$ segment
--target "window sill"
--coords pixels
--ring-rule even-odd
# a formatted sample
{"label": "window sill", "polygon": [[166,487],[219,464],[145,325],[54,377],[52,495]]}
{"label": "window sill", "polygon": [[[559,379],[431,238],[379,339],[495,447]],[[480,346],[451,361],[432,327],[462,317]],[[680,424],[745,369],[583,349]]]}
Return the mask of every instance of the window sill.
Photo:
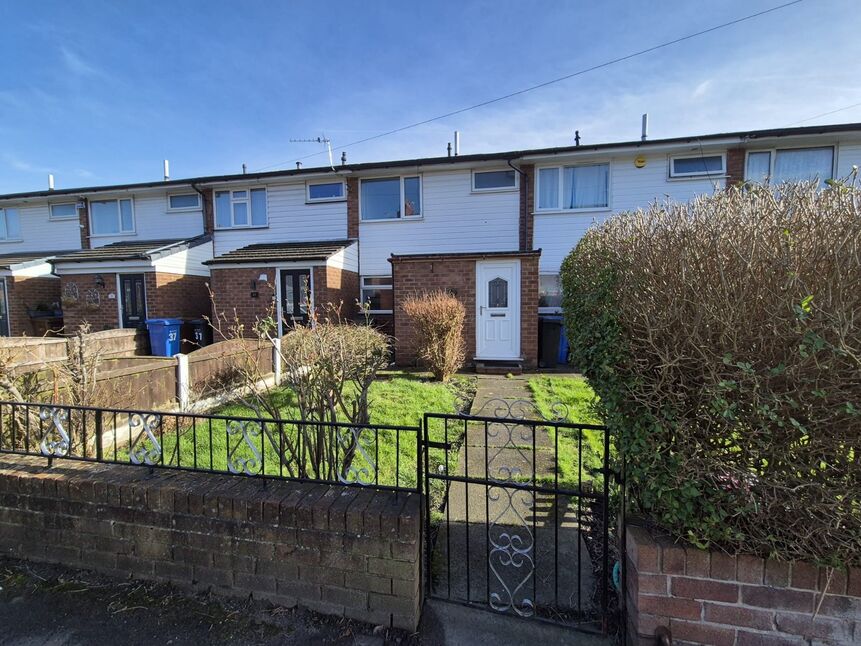
{"label": "window sill", "polygon": [[232,227],[215,227],[214,230],[219,231],[240,231],[260,229],[265,229],[270,228],[268,224],[264,225],[247,225]]}
{"label": "window sill", "polygon": [[14,239],[0,239],[0,244],[15,243],[19,243],[23,242],[23,238],[16,238]]}
{"label": "window sill", "polygon": [[363,219],[359,221],[363,224],[398,223],[420,221],[424,220],[424,216],[410,216],[406,217],[397,218],[389,219],[385,219],[369,220]]}
{"label": "window sill", "polygon": [[699,181],[706,180],[710,181],[715,180],[726,180],[729,176],[725,174],[718,174],[706,175],[702,175],[671,177],[667,177],[666,181],[671,182]]}
{"label": "window sill", "polygon": [[69,216],[67,217],[58,218],[56,217],[49,217],[49,222],[60,222],[69,221],[76,222],[80,219],[76,216]]}
{"label": "window sill", "polygon": [[538,314],[562,314],[562,307],[548,307],[538,306]]}
{"label": "window sill", "polygon": [[538,210],[534,210],[532,215],[564,215],[568,214],[573,215],[595,213],[606,213],[612,211],[612,207],[597,207],[593,208],[573,209]]}
{"label": "window sill", "polygon": [[393,314],[393,310],[368,310],[366,313],[370,315],[391,315]]}
{"label": "window sill", "polygon": [[174,213],[195,213],[195,212],[199,213],[202,211],[202,207],[195,207],[193,208],[187,208],[167,209],[165,212],[169,214]]}
{"label": "window sill", "polygon": [[306,199],[305,202],[306,205],[321,204],[347,202],[346,196],[341,198],[321,199],[312,200]]}
{"label": "window sill", "polygon": [[90,233],[90,238],[107,238],[123,236],[135,236],[137,235],[135,231],[120,231],[122,232],[104,234]]}

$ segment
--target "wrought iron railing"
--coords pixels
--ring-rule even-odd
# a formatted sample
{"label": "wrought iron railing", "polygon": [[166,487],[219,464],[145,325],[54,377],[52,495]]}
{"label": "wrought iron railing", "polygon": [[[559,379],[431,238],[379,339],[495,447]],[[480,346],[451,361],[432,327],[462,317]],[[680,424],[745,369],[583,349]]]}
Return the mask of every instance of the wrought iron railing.
{"label": "wrought iron railing", "polygon": [[2,401],[0,405],[0,453],[43,456],[50,462],[68,459],[227,474],[261,478],[271,478],[417,492],[421,482],[420,427],[278,419],[181,412],[164,412]]}

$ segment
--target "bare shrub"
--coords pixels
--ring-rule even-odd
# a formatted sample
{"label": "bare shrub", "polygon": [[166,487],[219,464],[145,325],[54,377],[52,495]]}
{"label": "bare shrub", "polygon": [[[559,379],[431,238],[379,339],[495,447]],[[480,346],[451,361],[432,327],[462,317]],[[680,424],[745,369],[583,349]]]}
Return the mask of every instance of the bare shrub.
{"label": "bare shrub", "polygon": [[604,417],[618,433],[628,467],[628,481],[639,509],[673,534],[693,541],[790,559],[811,559],[830,564],[861,563],[861,294],[861,189],[836,183],[824,191],[811,184],[733,188],[683,204],[652,205],[648,210],[619,214],[587,234],[563,264],[563,302],[573,359],[585,372],[600,398]]}
{"label": "bare shrub", "polygon": [[409,297],[404,300],[403,307],[405,313],[413,322],[417,333],[418,355],[427,365],[437,380],[446,381],[463,366],[465,355],[465,345],[463,335],[463,329],[466,311],[462,303],[453,295],[442,290],[437,290]]}
{"label": "bare shrub", "polygon": [[[265,425],[266,440],[277,452],[285,470],[291,477],[310,477],[329,480],[345,477],[362,442],[363,428],[355,428],[351,431],[327,425],[335,422],[362,425],[370,423],[368,395],[369,390],[379,371],[390,363],[389,338],[371,327],[341,322],[337,310],[333,308],[324,319],[312,312],[309,326],[292,329],[277,342],[278,327],[272,311],[265,317],[258,319],[253,327],[253,335],[263,347],[274,350],[283,367],[282,383],[277,383],[263,369],[258,354],[249,349],[237,364],[235,375],[239,384],[235,391],[236,400],[251,410],[260,418],[291,422],[287,424]],[[225,339],[248,338],[248,330],[234,313],[233,318],[223,314],[212,324],[216,334]],[[295,392],[299,419],[282,411],[278,389],[285,385]]]}

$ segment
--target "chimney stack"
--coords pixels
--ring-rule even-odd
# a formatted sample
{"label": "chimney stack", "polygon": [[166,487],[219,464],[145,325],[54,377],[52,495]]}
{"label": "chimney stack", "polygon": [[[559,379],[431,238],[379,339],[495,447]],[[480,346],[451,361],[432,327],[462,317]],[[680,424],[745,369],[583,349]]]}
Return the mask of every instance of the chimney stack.
{"label": "chimney stack", "polygon": [[644,113],[642,116],[642,124],[641,141],[646,141],[648,137],[648,113]]}
{"label": "chimney stack", "polygon": [[169,181],[170,177],[169,168],[169,160],[165,159],[163,163],[164,179],[164,181]]}
{"label": "chimney stack", "polygon": [[454,156],[458,156],[460,151],[460,136],[459,131],[454,131]]}
{"label": "chimney stack", "polygon": [[48,190],[53,191],[55,187],[54,182],[54,176],[53,174],[49,174],[48,179]]}

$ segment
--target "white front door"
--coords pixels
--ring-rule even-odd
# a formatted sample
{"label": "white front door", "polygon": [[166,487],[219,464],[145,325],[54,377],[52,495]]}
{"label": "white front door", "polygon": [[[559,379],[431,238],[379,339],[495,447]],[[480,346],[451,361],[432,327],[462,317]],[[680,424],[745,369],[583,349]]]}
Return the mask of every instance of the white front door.
{"label": "white front door", "polygon": [[495,360],[520,359],[520,260],[508,260],[476,261],[476,348],[477,358]]}

